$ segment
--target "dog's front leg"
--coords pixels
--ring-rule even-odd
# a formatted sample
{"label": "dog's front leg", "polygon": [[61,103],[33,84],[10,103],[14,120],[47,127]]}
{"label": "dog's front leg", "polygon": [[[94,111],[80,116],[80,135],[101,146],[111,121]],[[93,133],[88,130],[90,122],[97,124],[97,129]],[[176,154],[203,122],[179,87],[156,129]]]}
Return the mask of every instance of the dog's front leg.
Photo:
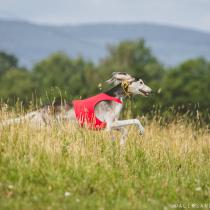
{"label": "dog's front leg", "polygon": [[128,135],[128,131],[125,127],[121,127],[120,130],[121,133],[120,144],[123,145],[127,142],[126,141]]}
{"label": "dog's front leg", "polygon": [[138,119],[130,119],[128,120],[118,120],[113,122],[110,126],[111,129],[115,129],[124,127],[125,126],[132,125],[136,125],[138,128],[141,135],[144,134],[144,128]]}
{"label": "dog's front leg", "polygon": [[111,135],[112,141],[115,141],[115,137],[113,133],[111,132],[114,130],[119,131],[121,133],[120,144],[123,145],[125,144],[128,132],[126,128],[125,127],[113,128],[109,127],[111,128],[107,129],[107,131],[110,131]]}

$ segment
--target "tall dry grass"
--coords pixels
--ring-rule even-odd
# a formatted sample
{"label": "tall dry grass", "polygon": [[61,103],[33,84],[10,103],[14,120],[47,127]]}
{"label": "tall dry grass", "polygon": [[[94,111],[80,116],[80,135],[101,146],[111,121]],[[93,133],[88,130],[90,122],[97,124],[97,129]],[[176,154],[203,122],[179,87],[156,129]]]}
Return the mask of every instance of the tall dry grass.
{"label": "tall dry grass", "polygon": [[[197,129],[192,125],[181,120],[162,126],[155,120],[148,121],[144,118],[145,136],[139,136],[135,127],[129,127],[129,136],[125,145],[121,147],[118,140],[112,142],[110,134],[104,131],[98,132],[76,127],[77,125],[66,123],[59,125],[55,123],[51,126],[43,127],[34,127],[28,122],[0,128],[0,209],[125,209],[170,209],[179,204],[183,205],[202,204],[210,203],[210,135],[208,130],[203,128]],[[0,115],[0,119],[6,119],[16,116],[16,113],[9,112],[3,109]],[[117,131],[114,135],[119,138]]]}

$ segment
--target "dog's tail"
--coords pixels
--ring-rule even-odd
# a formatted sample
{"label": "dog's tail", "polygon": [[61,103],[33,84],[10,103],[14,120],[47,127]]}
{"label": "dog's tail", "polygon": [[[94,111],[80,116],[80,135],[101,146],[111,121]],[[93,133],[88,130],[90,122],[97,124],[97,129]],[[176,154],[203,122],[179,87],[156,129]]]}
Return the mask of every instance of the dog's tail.
{"label": "dog's tail", "polygon": [[2,127],[16,124],[18,124],[32,118],[36,115],[37,112],[35,111],[33,112],[31,112],[23,116],[19,117],[6,120],[5,120],[1,122],[0,121],[0,126],[4,126]]}

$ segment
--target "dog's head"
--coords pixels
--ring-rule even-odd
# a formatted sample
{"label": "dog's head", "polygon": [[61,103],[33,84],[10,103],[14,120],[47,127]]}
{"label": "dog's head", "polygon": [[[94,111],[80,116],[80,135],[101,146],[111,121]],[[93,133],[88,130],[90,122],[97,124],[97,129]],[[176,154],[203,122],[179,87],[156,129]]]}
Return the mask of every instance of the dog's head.
{"label": "dog's head", "polygon": [[110,84],[113,83],[114,85],[118,85],[121,84],[121,86],[127,95],[142,95],[146,97],[150,95],[152,93],[152,89],[148,86],[145,84],[144,84],[143,80],[132,76],[127,73],[119,72],[113,72],[112,76],[109,80],[105,81]]}

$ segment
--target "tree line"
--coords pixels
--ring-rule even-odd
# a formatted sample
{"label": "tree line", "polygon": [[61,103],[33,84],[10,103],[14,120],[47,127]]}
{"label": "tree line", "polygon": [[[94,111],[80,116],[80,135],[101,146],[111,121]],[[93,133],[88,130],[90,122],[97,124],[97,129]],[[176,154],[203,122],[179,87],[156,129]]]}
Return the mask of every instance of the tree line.
{"label": "tree line", "polygon": [[6,103],[10,105],[15,105],[17,101],[22,103],[27,108],[31,104],[42,105],[46,103],[52,103],[57,100],[70,101],[74,98],[84,98],[106,90],[111,87],[104,83],[110,76],[112,72],[118,71],[127,72],[138,77],[142,78],[145,83],[152,87],[155,92],[153,96],[147,98],[133,97],[130,103],[135,115],[158,113],[167,118],[168,116],[173,117],[174,114],[186,114],[196,119],[201,118],[209,123],[210,115],[210,62],[202,58],[197,58],[186,61],[174,67],[165,67],[152,53],[151,49],[145,45],[144,40],[124,41],[114,46],[109,46],[107,56],[95,65],[92,61],[86,60],[83,57],[71,58],[64,53],[60,52],[52,54],[47,58],[35,64],[32,69],[28,69],[19,65],[18,60],[15,56],[4,52],[0,52],[0,92],[1,104]]}

